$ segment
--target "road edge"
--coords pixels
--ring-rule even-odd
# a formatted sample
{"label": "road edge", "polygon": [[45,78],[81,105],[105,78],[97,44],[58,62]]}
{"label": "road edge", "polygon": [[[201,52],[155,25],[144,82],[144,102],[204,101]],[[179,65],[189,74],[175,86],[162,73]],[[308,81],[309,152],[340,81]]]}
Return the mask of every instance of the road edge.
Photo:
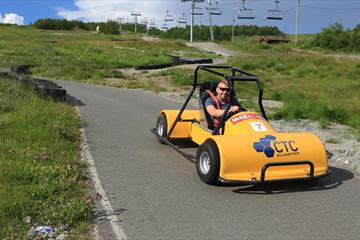
{"label": "road edge", "polygon": [[[127,238],[125,233],[121,225],[119,225],[119,221],[113,208],[108,198],[99,178],[95,165],[94,161],[90,152],[87,142],[85,129],[82,127],[80,128],[81,142],[81,160],[87,163],[88,167],[89,176],[94,184],[93,188],[98,196],[100,196],[100,203],[102,207],[102,210],[106,212],[106,216],[108,220],[108,222],[111,226],[114,237],[119,240],[126,240]],[[101,240],[99,233],[97,224],[95,224],[94,231],[94,240]],[[81,117],[79,108],[75,105],[76,112],[79,117]]]}

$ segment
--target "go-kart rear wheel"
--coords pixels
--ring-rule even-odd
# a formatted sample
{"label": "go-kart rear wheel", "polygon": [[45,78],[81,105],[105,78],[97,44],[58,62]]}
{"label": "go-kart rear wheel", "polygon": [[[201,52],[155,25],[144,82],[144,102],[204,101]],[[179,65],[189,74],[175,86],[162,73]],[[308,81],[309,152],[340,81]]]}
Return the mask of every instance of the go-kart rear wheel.
{"label": "go-kart rear wheel", "polygon": [[213,140],[209,139],[204,142],[199,148],[196,155],[196,167],[198,175],[202,181],[208,184],[213,185],[217,184],[218,183],[218,179],[220,167],[220,159],[219,152],[218,148],[216,144]]}
{"label": "go-kart rear wheel", "polygon": [[[164,139],[167,135],[167,122],[166,115],[164,113],[160,113],[162,114],[158,117],[156,125],[156,131],[158,135],[159,135],[157,138],[160,143],[165,144],[167,144],[163,141],[162,136]],[[160,138],[159,136],[161,136]]]}

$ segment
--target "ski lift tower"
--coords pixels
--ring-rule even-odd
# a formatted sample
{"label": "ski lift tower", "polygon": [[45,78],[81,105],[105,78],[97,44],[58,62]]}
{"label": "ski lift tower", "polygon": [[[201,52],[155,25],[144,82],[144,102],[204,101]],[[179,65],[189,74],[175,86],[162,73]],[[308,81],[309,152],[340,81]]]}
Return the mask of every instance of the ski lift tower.
{"label": "ski lift tower", "polygon": [[141,24],[144,24],[145,25],[146,35],[147,37],[148,35],[148,23],[149,23],[147,18],[145,16],[144,19],[141,20]]}
{"label": "ski lift tower", "polygon": [[122,33],[122,23],[124,19],[123,17],[119,17],[118,19],[117,17],[117,20],[119,24],[119,29],[118,29],[120,36]]}
{"label": "ski lift tower", "polygon": [[235,41],[234,40],[234,32],[235,18],[235,14],[236,8],[233,8],[232,15],[232,29],[231,42]]}
{"label": "ski lift tower", "polygon": [[208,0],[208,2],[209,6],[205,8],[207,9],[205,10],[208,10],[209,16],[210,30],[211,36],[211,40],[214,41],[214,37],[212,25],[212,15],[218,15],[216,16],[222,15],[222,11],[219,7],[218,5],[218,1],[215,2],[215,4],[217,5],[213,6],[211,0]]}
{"label": "ski lift tower", "polygon": [[137,17],[142,15],[139,13],[141,12],[133,12],[132,11],[131,16],[134,16],[135,20],[135,34],[137,31]]}
{"label": "ski lift tower", "polygon": [[192,3],[191,21],[190,36],[190,41],[192,44],[193,40],[193,31],[194,21],[195,15],[202,15],[204,14],[200,12],[196,12],[195,10],[200,8],[198,8],[196,7],[196,3],[204,2],[206,0],[181,0],[181,2],[186,2],[191,1]]}
{"label": "ski lift tower", "polygon": [[297,43],[298,39],[298,28],[299,14],[300,0],[296,0],[297,3],[296,8],[296,28],[295,39],[295,43]]}

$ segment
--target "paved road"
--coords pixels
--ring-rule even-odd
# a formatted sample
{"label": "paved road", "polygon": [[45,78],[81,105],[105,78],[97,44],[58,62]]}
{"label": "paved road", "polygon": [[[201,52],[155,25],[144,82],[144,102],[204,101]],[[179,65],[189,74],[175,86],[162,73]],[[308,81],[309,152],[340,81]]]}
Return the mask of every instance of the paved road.
{"label": "paved road", "polygon": [[196,173],[195,166],[167,146],[159,144],[149,129],[153,127],[159,110],[180,106],[178,104],[149,93],[145,93],[137,90],[127,90],[65,82],[59,82],[74,97],[84,119],[88,142],[101,181],[113,207],[119,214],[119,221],[128,239],[336,239],[360,239],[360,180],[349,171],[341,167],[332,167],[333,174],[320,181],[317,185],[301,184],[280,184],[259,187],[227,185],[214,187],[202,183]]}

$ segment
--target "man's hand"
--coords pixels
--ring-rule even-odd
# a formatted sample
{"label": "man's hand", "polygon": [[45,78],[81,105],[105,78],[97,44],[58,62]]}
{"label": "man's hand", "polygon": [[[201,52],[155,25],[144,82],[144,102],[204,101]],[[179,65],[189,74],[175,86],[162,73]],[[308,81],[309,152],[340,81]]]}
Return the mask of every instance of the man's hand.
{"label": "man's hand", "polygon": [[237,112],[239,109],[239,107],[235,105],[236,106],[231,106],[229,110],[229,112]]}

